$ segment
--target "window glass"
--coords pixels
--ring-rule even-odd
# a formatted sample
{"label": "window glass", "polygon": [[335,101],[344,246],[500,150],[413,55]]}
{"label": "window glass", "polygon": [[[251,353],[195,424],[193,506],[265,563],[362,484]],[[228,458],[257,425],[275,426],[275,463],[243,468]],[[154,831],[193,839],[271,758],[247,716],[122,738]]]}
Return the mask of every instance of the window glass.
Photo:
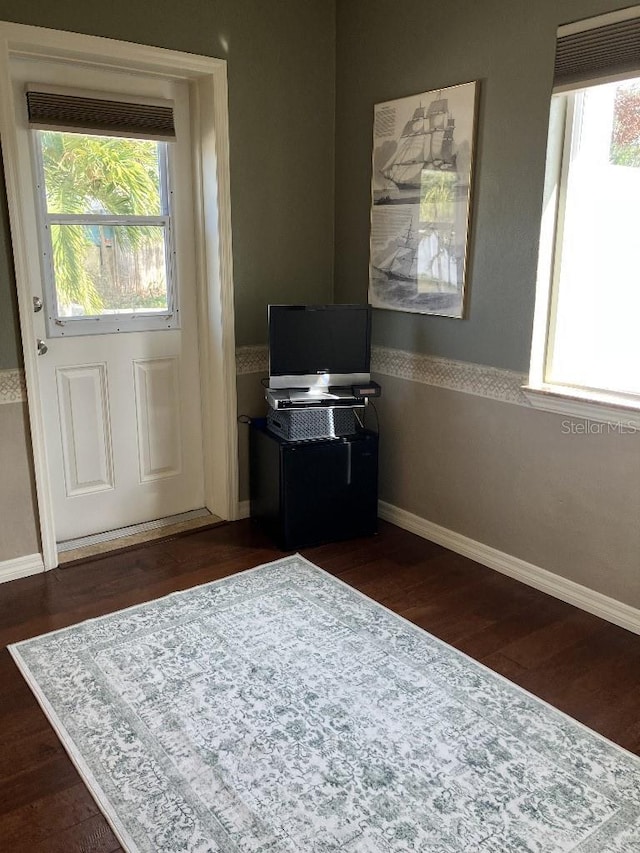
{"label": "window glass", "polygon": [[158,226],[85,225],[51,224],[51,235],[58,313],[59,317],[98,316],[110,314],[168,312],[164,227]]}
{"label": "window glass", "polygon": [[565,198],[556,261],[556,277],[546,379],[548,383],[621,392],[640,393],[640,334],[637,326],[640,313],[640,77],[632,80],[591,87],[569,97],[573,104],[569,166],[565,173]]}
{"label": "window glass", "polygon": [[40,138],[46,193],[47,212],[51,214],[105,214],[147,216],[156,216],[166,212],[162,209],[161,186],[160,151],[164,144],[149,140],[99,136],[50,131],[37,131]]}
{"label": "window glass", "polygon": [[48,260],[51,311],[53,317],[78,322],[80,318],[128,314],[166,314],[172,312],[169,275],[169,222],[166,174],[167,145],[158,141],[52,131],[35,131],[45,189],[41,195]]}

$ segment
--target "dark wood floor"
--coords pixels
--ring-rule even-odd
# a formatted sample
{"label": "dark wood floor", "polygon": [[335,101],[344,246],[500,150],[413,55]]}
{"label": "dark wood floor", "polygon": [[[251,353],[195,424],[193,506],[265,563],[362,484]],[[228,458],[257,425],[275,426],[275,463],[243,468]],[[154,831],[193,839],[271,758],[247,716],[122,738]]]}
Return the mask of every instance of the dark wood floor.
{"label": "dark wood floor", "polygon": [[[640,754],[640,638],[388,524],[381,524],[381,533],[374,538],[324,546],[302,552],[320,566],[626,748]],[[0,586],[0,850],[15,853],[108,853],[122,849],[83,784],[5,648],[7,644],[234,573],[283,556],[248,520],[157,543]]]}

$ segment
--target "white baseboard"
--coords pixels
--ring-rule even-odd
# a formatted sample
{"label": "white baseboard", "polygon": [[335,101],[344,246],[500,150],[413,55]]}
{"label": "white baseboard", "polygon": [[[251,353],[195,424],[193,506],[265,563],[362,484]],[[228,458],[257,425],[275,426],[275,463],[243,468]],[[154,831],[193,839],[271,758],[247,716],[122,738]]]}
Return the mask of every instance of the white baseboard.
{"label": "white baseboard", "polygon": [[237,517],[238,520],[248,518],[250,517],[250,501],[248,500],[238,502]]}
{"label": "white baseboard", "polygon": [[9,581],[39,573],[44,572],[44,566],[41,554],[33,554],[0,562],[0,583]]}
{"label": "white baseboard", "polygon": [[379,501],[379,517],[415,534],[438,544],[488,567],[635,633],[640,635],[640,610],[518,558],[510,555],[429,521],[393,505]]}

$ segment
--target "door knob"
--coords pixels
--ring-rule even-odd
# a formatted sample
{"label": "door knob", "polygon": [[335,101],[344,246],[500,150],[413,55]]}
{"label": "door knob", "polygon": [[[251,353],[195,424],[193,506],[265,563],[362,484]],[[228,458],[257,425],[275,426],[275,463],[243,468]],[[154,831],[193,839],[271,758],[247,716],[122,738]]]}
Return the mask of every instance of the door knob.
{"label": "door knob", "polygon": [[34,313],[37,313],[41,311],[43,307],[43,303],[42,299],[38,296],[34,296],[33,299],[33,309]]}
{"label": "door knob", "polygon": [[37,349],[38,355],[42,355],[46,354],[48,350],[48,346],[45,344],[43,340],[39,339],[37,341]]}

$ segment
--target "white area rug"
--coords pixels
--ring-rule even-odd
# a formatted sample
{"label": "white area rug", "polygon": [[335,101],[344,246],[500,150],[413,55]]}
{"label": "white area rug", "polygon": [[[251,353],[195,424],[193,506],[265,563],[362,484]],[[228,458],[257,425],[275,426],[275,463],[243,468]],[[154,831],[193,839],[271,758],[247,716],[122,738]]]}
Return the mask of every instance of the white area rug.
{"label": "white area rug", "polygon": [[10,650],[124,847],[130,851],[264,853],[427,851],[431,853],[638,853],[640,849],[640,761],[297,556],[15,645]]}

